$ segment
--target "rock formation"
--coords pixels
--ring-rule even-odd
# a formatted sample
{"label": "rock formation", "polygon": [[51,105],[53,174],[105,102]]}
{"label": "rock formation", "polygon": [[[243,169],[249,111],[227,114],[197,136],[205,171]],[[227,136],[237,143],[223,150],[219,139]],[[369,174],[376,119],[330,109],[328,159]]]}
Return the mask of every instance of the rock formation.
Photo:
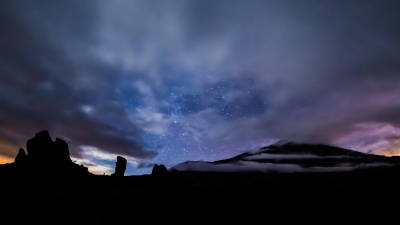
{"label": "rock formation", "polygon": [[15,163],[18,164],[24,164],[27,158],[27,156],[24,149],[20,148],[18,153],[15,159]]}
{"label": "rock formation", "polygon": [[124,176],[125,170],[126,170],[127,160],[124,158],[120,156],[117,156],[117,160],[115,168],[115,170],[114,174],[111,175],[113,176]]}
{"label": "rock formation", "polygon": [[155,164],[153,167],[152,171],[152,175],[163,175],[168,173],[168,171],[166,167],[164,165],[160,164],[161,165]]}
{"label": "rock formation", "polygon": [[45,176],[49,175],[53,176],[78,175],[90,175],[87,168],[83,166],[75,164],[71,159],[68,145],[64,140],[57,138],[53,143],[48,131],[44,130],[39,132],[32,138],[26,142],[27,153],[21,148],[16,156],[15,161],[10,168],[14,168],[13,173],[21,175],[30,175]]}

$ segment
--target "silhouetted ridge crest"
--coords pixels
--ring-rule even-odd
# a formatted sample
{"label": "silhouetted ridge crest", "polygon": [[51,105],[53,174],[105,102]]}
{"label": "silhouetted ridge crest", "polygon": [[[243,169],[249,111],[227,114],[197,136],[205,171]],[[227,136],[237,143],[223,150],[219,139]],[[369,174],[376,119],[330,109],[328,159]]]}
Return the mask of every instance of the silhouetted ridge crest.
{"label": "silhouetted ridge crest", "polygon": [[331,146],[319,144],[303,144],[291,142],[287,142],[280,144],[275,144],[262,148],[257,151],[246,152],[227,159],[210,162],[199,161],[195,162],[187,162],[179,164],[173,167],[172,170],[184,171],[241,172],[285,173],[292,173],[341,172],[382,167],[392,167],[400,165],[400,159],[396,157],[390,157],[368,154],[347,149]]}
{"label": "silhouetted ridge crest", "polygon": [[307,144],[292,142],[286,142],[282,144],[275,144],[261,148],[261,150],[266,150],[262,152],[273,154],[313,154],[321,156],[329,156],[342,155],[363,156],[367,155],[364,153],[332,146],[320,144]]}

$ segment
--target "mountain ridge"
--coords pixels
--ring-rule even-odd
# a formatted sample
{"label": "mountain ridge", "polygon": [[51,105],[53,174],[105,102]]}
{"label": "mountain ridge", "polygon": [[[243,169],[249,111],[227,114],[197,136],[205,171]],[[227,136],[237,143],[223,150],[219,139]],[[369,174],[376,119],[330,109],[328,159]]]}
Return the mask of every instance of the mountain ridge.
{"label": "mountain ridge", "polygon": [[348,171],[373,167],[390,166],[395,166],[400,165],[400,157],[389,157],[364,153],[348,149],[321,144],[310,144],[290,142],[282,144],[275,144],[263,147],[255,152],[245,152],[230,158],[226,159],[209,162],[205,161],[189,161],[181,163],[171,168],[172,171],[187,171],[230,172],[262,172],[266,173],[275,172],[329,172]]}

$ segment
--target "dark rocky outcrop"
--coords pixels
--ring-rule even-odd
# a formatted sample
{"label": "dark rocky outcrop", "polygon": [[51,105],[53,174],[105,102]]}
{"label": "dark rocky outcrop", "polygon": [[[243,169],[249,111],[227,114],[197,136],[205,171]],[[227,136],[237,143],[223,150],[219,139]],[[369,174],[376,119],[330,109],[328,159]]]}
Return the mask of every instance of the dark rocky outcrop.
{"label": "dark rocky outcrop", "polygon": [[116,176],[120,177],[124,176],[125,171],[126,169],[127,161],[124,157],[118,156],[117,155],[117,160],[115,168],[115,171],[113,175],[112,173],[112,176]]}
{"label": "dark rocky outcrop", "polygon": [[45,161],[51,158],[52,152],[53,142],[48,132],[49,131],[44,130],[39,132],[34,136],[34,137],[28,140],[26,144],[27,152],[29,156],[30,160],[38,162],[41,161]]}
{"label": "dark rocky outcrop", "polygon": [[56,139],[53,145],[54,149],[57,149],[57,154],[54,154],[53,156],[54,160],[60,163],[65,164],[70,164],[71,162],[70,154],[68,145],[64,140],[57,138]]}
{"label": "dark rocky outcrop", "polygon": [[[77,164],[71,160],[68,143],[58,137],[53,141],[48,131],[42,130],[34,135],[34,136],[26,142],[26,151],[22,148],[20,148],[14,162],[8,164],[0,165],[0,176],[5,176],[16,177],[21,176],[36,177],[40,176],[47,177],[49,176],[54,177],[63,177],[67,176],[72,177],[94,175],[89,172],[87,167]],[[124,158],[118,155],[114,174],[111,176],[124,176],[126,170],[127,160]]]}
{"label": "dark rocky outcrop", "polygon": [[68,145],[64,140],[57,138],[53,143],[48,131],[44,130],[39,132],[32,138],[26,142],[27,154],[21,147],[16,157],[14,163],[10,164],[8,173],[12,175],[45,176],[83,176],[90,175],[86,167],[76,164],[71,159]]}
{"label": "dark rocky outcrop", "polygon": [[161,165],[155,164],[153,167],[152,171],[152,175],[156,175],[157,176],[167,174],[168,172],[167,168],[164,165],[160,164]]}
{"label": "dark rocky outcrop", "polygon": [[18,153],[15,159],[15,163],[18,164],[24,164],[27,158],[27,156],[24,149],[20,148]]}

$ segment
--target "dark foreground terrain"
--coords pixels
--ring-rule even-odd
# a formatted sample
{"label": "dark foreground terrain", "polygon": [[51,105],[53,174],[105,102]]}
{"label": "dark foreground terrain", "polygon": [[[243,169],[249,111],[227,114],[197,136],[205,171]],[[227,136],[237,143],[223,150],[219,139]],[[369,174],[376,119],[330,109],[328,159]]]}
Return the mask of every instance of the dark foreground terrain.
{"label": "dark foreground terrain", "polygon": [[119,213],[126,212],[141,216],[141,212],[154,213],[164,212],[170,215],[182,216],[186,213],[198,215],[225,215],[242,217],[250,214],[256,217],[298,213],[304,216],[322,215],[336,217],[351,216],[355,217],[363,215],[362,218],[380,213],[390,214],[398,212],[400,185],[400,164],[397,157],[374,156],[343,149],[320,145],[302,145],[290,143],[265,147],[256,152],[246,153],[230,159],[214,162],[188,162],[166,171],[162,166],[155,166],[152,175],[134,176],[123,176],[124,168],[116,168],[117,173],[112,176],[97,176],[90,173],[83,166],[77,165],[70,160],[68,146],[60,138],[53,142],[47,132],[40,132],[27,143],[27,155],[22,148],[14,163],[0,166],[2,206],[44,210],[40,207],[34,208],[40,203],[58,209],[64,207],[76,213],[89,210],[105,213],[115,212]]}
{"label": "dark foreground terrain", "polygon": [[88,213],[97,217],[111,217],[115,219],[129,217],[154,220],[170,221],[183,220],[185,223],[194,219],[198,221],[229,221],[234,220],[254,223],[261,220],[289,222],[320,222],[320,217],[324,217],[323,224],[327,221],[338,223],[345,221],[365,221],[373,218],[389,222],[398,215],[400,185],[398,181],[399,169],[378,169],[346,173],[283,174],[239,173],[222,173],[173,172],[160,176],[149,175],[124,177],[92,176],[85,178],[27,178],[19,181],[14,178],[2,180],[3,192],[8,194],[2,198],[2,203],[16,212],[23,207],[36,215],[43,215],[36,212],[63,214],[63,216],[81,214],[87,218]]}

